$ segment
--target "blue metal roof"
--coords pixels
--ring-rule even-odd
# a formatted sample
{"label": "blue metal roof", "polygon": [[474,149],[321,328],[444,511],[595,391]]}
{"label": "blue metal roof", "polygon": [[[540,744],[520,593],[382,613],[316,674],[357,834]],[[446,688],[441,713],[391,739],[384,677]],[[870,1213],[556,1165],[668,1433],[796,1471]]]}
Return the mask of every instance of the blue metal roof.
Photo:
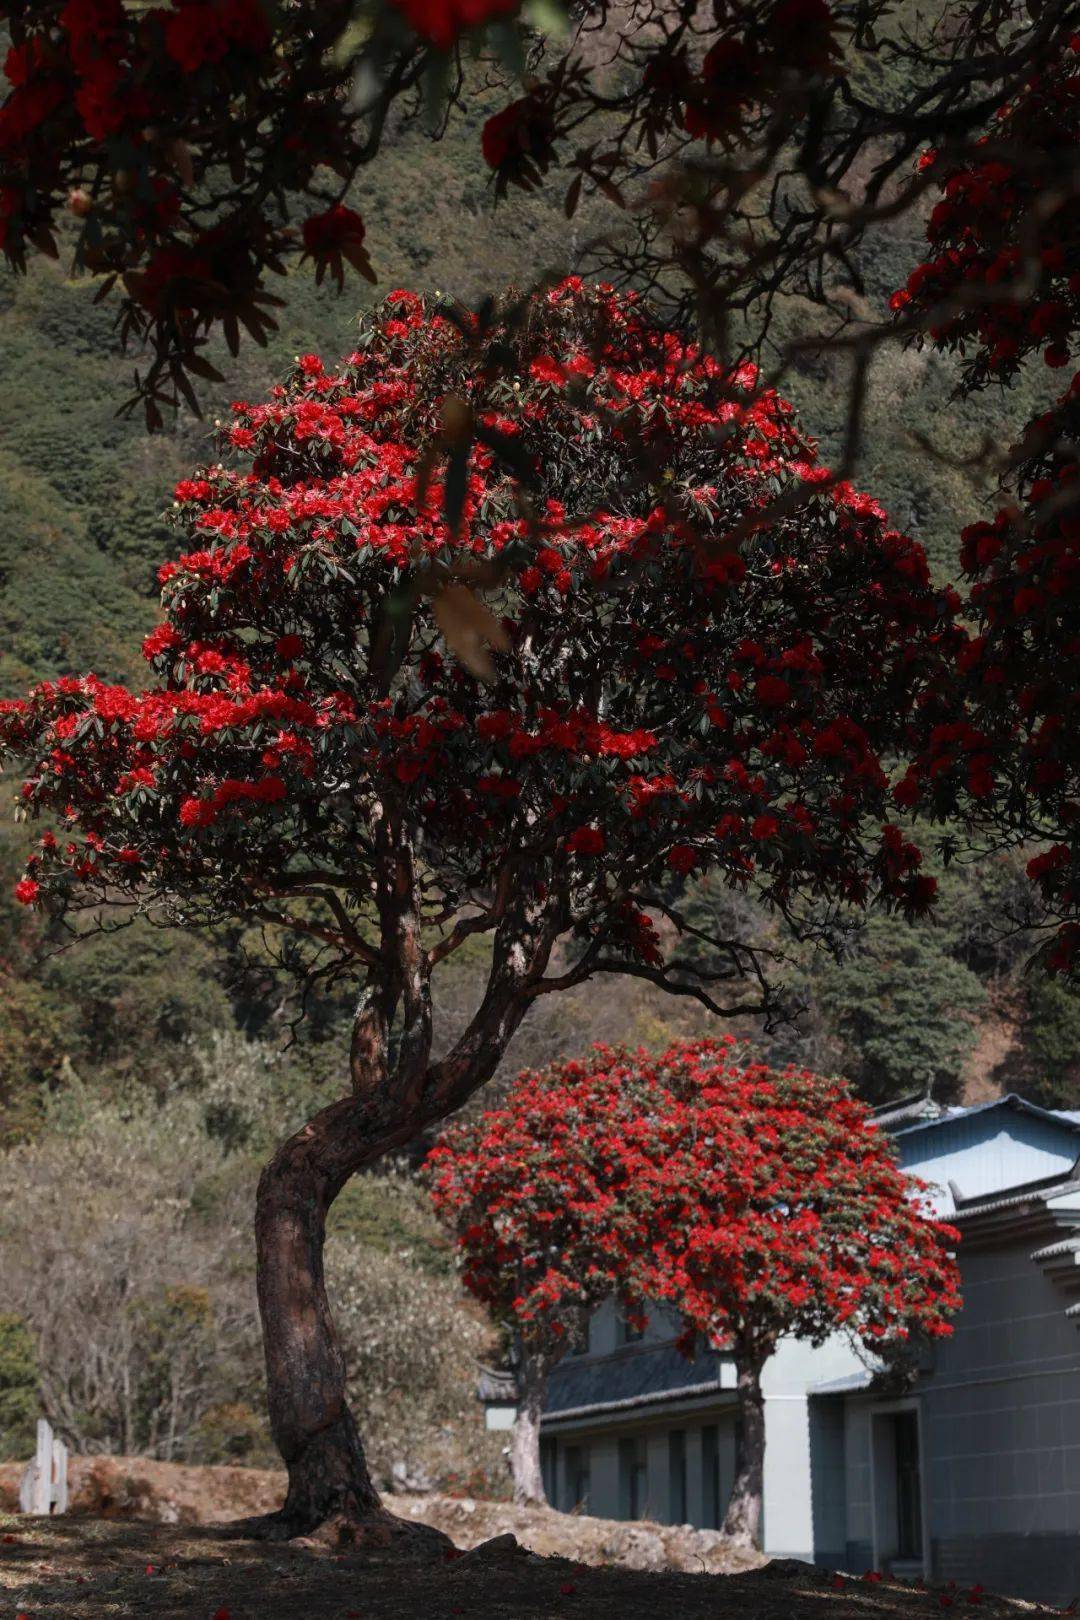
{"label": "blue metal roof", "polygon": [[580,1412],[631,1406],[662,1391],[670,1397],[700,1393],[703,1388],[721,1390],[721,1356],[713,1350],[701,1350],[692,1358],[684,1357],[672,1341],[650,1345],[642,1344],[605,1355],[567,1357],[550,1372],[544,1408],[545,1419],[554,1420]]}
{"label": "blue metal roof", "polygon": [[945,1113],[939,1119],[915,1123],[894,1133],[903,1168],[931,1183],[937,1208],[947,1215],[955,1209],[957,1196],[963,1202],[993,1198],[1030,1185],[1068,1177],[1080,1159],[1080,1121],[1037,1106],[1017,1096],[1011,1095],[990,1102]]}
{"label": "blue metal roof", "polygon": [[1062,1124],[1080,1135],[1080,1111],[1068,1110],[1047,1110],[1013,1093],[1004,1096],[963,1108],[948,1109],[939,1117],[920,1121],[903,1127],[895,1132],[897,1137],[906,1137],[916,1132],[936,1129],[960,1119],[967,1119],[1004,1109],[1010,1109],[1057,1124]]}

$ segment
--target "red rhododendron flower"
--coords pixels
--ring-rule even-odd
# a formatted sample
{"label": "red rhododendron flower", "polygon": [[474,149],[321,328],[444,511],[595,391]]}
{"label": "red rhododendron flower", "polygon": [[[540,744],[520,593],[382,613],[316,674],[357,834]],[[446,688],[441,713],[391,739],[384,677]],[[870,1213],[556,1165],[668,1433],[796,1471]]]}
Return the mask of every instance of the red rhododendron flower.
{"label": "red rhododendron flower", "polygon": [[303,223],[302,234],[305,250],[315,256],[352,245],[361,246],[365,237],[365,227],[361,216],[343,204],[336,204],[322,213],[309,216]]}
{"label": "red rhododendron flower", "polygon": [[441,50],[449,50],[459,35],[493,20],[514,15],[520,8],[521,0],[391,0],[392,4],[400,10],[417,33]]}
{"label": "red rhododendron flower", "polygon": [[567,840],[566,847],[568,852],[589,855],[597,855],[603,853],[605,846],[605,839],[602,830],[588,826],[583,826],[576,829]]}

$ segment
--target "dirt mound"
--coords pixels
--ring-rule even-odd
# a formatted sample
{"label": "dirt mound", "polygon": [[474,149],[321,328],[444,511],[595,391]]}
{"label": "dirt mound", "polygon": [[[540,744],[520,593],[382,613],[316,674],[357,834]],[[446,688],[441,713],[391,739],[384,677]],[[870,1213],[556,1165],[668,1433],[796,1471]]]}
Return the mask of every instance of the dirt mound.
{"label": "dirt mound", "polygon": [[[761,1564],[760,1557],[731,1550],[717,1532],[639,1522],[626,1523],[499,1502],[445,1497],[396,1495],[388,1503],[398,1515],[442,1529],[463,1550],[511,1533],[523,1547],[544,1556],[559,1556],[590,1565],[616,1564],[636,1570],[674,1570],[692,1573],[729,1573]],[[232,1467],[193,1467],[142,1458],[75,1457],[70,1462],[70,1514],[105,1519],[138,1520],[167,1525],[206,1526],[273,1510],[285,1495],[283,1473]],[[0,1510],[15,1513],[22,1465],[0,1465]]]}
{"label": "dirt mound", "polygon": [[682,1526],[666,1526],[644,1521],[621,1522],[541,1508],[519,1507],[509,1503],[432,1496],[421,1498],[394,1497],[388,1504],[397,1513],[424,1521],[447,1533],[458,1547],[468,1548],[495,1537],[512,1534],[522,1546],[539,1555],[563,1557],[594,1566],[613,1564],[636,1570],[672,1570],[690,1573],[728,1573],[758,1567],[765,1561],[758,1555],[731,1548],[719,1533]]}
{"label": "dirt mound", "polygon": [[[69,1513],[100,1518],[135,1519],[164,1524],[203,1525],[269,1511],[279,1506],[284,1494],[284,1475],[276,1471],[228,1467],[192,1467],[136,1457],[94,1456],[69,1459]],[[0,1464],[0,1511],[17,1512],[19,1483],[24,1464]]]}

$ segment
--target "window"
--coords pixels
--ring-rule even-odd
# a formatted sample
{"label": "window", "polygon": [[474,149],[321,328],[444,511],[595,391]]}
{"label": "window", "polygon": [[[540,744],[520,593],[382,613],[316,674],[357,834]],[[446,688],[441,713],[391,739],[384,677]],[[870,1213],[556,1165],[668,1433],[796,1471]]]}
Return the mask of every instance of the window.
{"label": "window", "polygon": [[540,1438],[540,1462],[542,1481],[547,1499],[551,1504],[557,1501],[556,1487],[557,1465],[557,1443],[552,1438]]}
{"label": "window", "polygon": [[577,1509],[588,1511],[590,1484],[589,1453],[587,1447],[577,1446],[570,1446],[566,1448],[564,1465],[565,1475],[565,1510],[571,1512]]}
{"label": "window", "polygon": [[633,1343],[641,1341],[644,1336],[644,1328],[629,1321],[624,1309],[620,1307],[617,1320],[617,1343],[621,1345]]}
{"label": "window", "polygon": [[703,1426],[701,1431],[702,1523],[704,1528],[720,1529],[719,1440],[717,1424]]}
{"label": "window", "polygon": [[671,1430],[668,1436],[668,1496],[669,1522],[679,1525],[687,1522],[686,1436],[684,1430]]}
{"label": "window", "polygon": [[582,1311],[575,1319],[571,1327],[569,1335],[568,1354],[573,1355],[583,1355],[589,1353],[591,1346],[592,1313],[588,1311]]}
{"label": "window", "polygon": [[641,1519],[645,1513],[647,1493],[647,1459],[645,1438],[641,1436],[623,1438],[619,1443],[619,1475],[620,1517],[624,1519]]}

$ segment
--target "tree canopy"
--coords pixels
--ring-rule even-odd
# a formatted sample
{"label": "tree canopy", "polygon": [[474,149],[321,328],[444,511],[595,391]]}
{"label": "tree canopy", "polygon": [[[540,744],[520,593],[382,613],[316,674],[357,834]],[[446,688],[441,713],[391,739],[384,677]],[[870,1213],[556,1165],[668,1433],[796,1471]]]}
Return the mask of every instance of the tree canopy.
{"label": "tree canopy", "polygon": [[[954,597],[932,589],[921,548],[891,529],[875,501],[831,480],[787,405],[746,366],[734,374],[656,325],[636,300],[572,281],[509,310],[501,333],[513,360],[492,375],[472,329],[407,293],[390,296],[338,371],[308,355],[267,404],[238,404],[225,439],[239,465],[214,464],[177,485],[175,519],[194,547],[160,570],[167,618],[145,641],[159,683],[137,693],[89,678],[52,681],[3,706],[4,748],[32,765],[22,791],[25,812],[56,817],[19,886],[19,899],[57,909],[127,903],[190,924],[246,915],[297,932],[327,951],[328,972],[350,963],[377,978],[402,974],[401,905],[434,931],[422,977],[471,936],[498,928],[525,884],[552,934],[576,936],[576,962],[554,980],[534,979],[530,996],[612,969],[667,980],[660,924],[674,920],[665,880],[710,867],[813,928],[834,904],[880,900],[919,913],[934,896],[917,851],[887,816],[890,754],[903,746],[925,686],[954,637]],[[453,530],[427,453],[466,409],[480,426],[462,470]],[[739,941],[718,941],[708,966],[669,984],[712,999],[708,985],[760,974]],[[447,564],[463,560],[501,614],[446,578]],[[404,902],[386,874],[416,860],[424,866]],[[510,447],[522,477],[509,476],[483,436]]]}
{"label": "tree canopy", "polygon": [[[1080,456],[1080,373],[1056,402],[1033,418],[1004,462],[1004,503],[995,516],[970,525],[962,532],[959,565],[970,583],[967,612],[972,624],[955,646],[956,664],[927,713],[931,723],[926,747],[897,788],[898,803],[941,816],[961,815],[968,828],[996,842],[1042,844],[1028,864],[1036,921],[1048,932],[1039,954],[1049,971],[1073,979],[1080,968],[1080,804],[1077,695],[1080,651],[1075,622],[1080,573]],[[994,131],[965,162],[947,152],[924,153],[923,168],[942,192],[927,224],[932,256],[916,267],[892,301],[897,311],[916,312],[928,342],[960,357],[959,389],[968,394],[1015,382],[1025,361],[1037,355],[1056,373],[1075,357],[1080,316],[1080,240],[1076,231],[1075,163],[1080,125],[1080,40],[1077,35],[1052,65],[1030,77],[998,111]]]}
{"label": "tree canopy", "polygon": [[[585,198],[601,197],[626,218],[605,233],[599,257],[622,276],[695,312],[720,343],[731,338],[734,319],[749,315],[748,345],[762,341],[777,291],[795,291],[824,312],[819,330],[799,340],[819,345],[852,320],[850,293],[863,287],[855,256],[862,237],[919,205],[929,181],[911,165],[928,142],[962,155],[1030,76],[1059,61],[1073,33],[1067,0],[1048,0],[1033,17],[996,5],[912,7],[898,0],[745,0],[704,11],[692,0],[604,0],[576,9],[506,0],[345,0],[277,6],[257,0],[175,0],[163,5],[122,4],[122,0],[54,0],[30,7],[17,0],[0,8],[12,36],[0,122],[0,243],[16,268],[33,252],[58,253],[57,221],[74,222],[76,265],[104,277],[120,298],[122,329],[151,350],[135,389],[155,427],[165,401],[196,399],[192,383],[217,377],[204,351],[209,332],[222,329],[235,353],[242,330],[264,342],[279,298],[266,283],[301,255],[340,281],[348,266],[370,277],[365,222],[348,190],[399,120],[427,110],[436,130],[469,103],[468,56],[499,83],[506,103],[487,120],[477,143],[500,191],[558,184],[571,217]],[[866,365],[879,336],[861,331],[850,415],[852,448],[857,437]]]}
{"label": "tree canopy", "polygon": [[567,1347],[574,1318],[607,1294],[628,1301],[632,1315],[646,1299],[665,1304],[683,1325],[682,1343],[691,1351],[699,1339],[734,1355],[743,1393],[741,1458],[725,1529],[752,1541],[759,1521],[762,1436],[753,1437],[762,1368],[785,1336],[817,1343],[845,1331],[876,1352],[951,1332],[950,1318],[959,1306],[958,1271],[949,1251],[959,1234],[935,1219],[923,1186],[900,1171],[892,1144],[845,1083],[791,1066],[778,1071],[750,1058],[731,1038],[676,1043],[658,1055],[596,1047],[589,1056],[523,1075],[501,1108],[447,1132],[430,1156],[428,1168],[436,1207],[455,1231],[466,1287],[519,1332],[526,1350],[554,1362]]}

